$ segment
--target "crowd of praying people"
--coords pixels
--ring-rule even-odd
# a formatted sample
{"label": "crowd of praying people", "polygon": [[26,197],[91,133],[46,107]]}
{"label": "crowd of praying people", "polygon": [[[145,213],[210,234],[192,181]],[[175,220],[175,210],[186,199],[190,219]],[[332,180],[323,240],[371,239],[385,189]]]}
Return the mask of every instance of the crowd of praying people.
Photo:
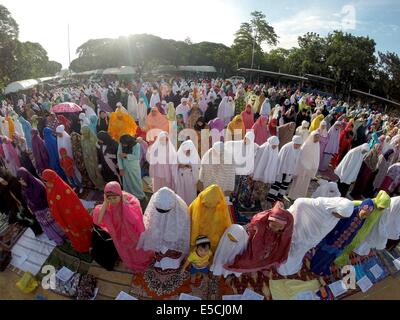
{"label": "crowd of praying people", "polygon": [[[303,92],[298,87],[253,83],[234,82],[221,79],[188,79],[176,78],[169,81],[115,81],[83,82],[79,85],[13,95],[2,101],[0,124],[0,213],[7,215],[9,224],[17,223],[32,229],[36,235],[44,234],[58,245],[68,242],[78,253],[90,253],[94,260],[107,270],[112,270],[119,259],[133,272],[142,272],[151,266],[164,270],[170,269],[197,275],[210,272],[216,276],[226,276],[273,269],[283,276],[294,275],[302,269],[304,257],[311,249],[315,249],[310,268],[316,275],[329,275],[333,264],[340,266],[348,264],[350,254],[368,255],[371,249],[385,249],[389,242],[400,239],[400,197],[396,197],[400,183],[400,120],[360,103],[349,104],[343,101]],[[92,210],[87,210],[81,200],[86,198],[89,190],[102,191],[104,200]],[[313,180],[319,180],[320,186],[311,196],[308,188]],[[338,178],[334,181],[326,181],[319,178],[329,172]],[[54,112],[53,107],[65,103],[63,112]],[[78,105],[78,112],[67,109],[73,104]],[[152,189],[146,191],[145,183]]]}

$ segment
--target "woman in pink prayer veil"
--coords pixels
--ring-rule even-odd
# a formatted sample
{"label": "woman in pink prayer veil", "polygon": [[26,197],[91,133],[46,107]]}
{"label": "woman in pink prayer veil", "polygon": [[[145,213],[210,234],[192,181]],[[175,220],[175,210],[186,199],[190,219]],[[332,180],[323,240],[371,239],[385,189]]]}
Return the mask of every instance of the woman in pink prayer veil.
{"label": "woman in pink prayer veil", "polygon": [[155,253],[151,251],[145,251],[141,249],[136,249],[139,240],[141,235],[145,229],[142,211],[139,200],[129,193],[123,192],[119,183],[114,181],[106,184],[104,191],[104,203],[95,208],[93,214],[94,223],[102,227],[109,232],[119,255],[125,265],[135,272],[142,272],[151,264]]}

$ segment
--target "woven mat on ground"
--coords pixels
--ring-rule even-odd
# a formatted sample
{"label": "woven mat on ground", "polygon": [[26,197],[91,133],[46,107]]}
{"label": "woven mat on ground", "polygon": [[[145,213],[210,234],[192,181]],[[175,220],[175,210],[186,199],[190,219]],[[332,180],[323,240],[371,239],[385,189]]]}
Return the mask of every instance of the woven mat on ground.
{"label": "woven mat on ground", "polygon": [[139,299],[174,300],[178,299],[181,293],[187,293],[205,300],[213,299],[217,291],[218,283],[218,278],[214,277],[211,275],[201,275],[192,278],[188,272],[182,273],[178,270],[165,271],[155,268],[150,268],[143,273],[134,275],[132,281],[131,294]]}
{"label": "woven mat on ground", "polygon": [[103,268],[95,263],[93,263],[88,270],[88,274],[95,276],[97,280],[97,287],[99,290],[96,297],[96,300],[112,300],[116,298],[118,294],[122,291],[129,294],[131,286],[132,278],[132,272],[128,269],[121,263],[112,271],[108,271]]}
{"label": "woven mat on ground", "polygon": [[400,250],[396,248],[391,250],[390,251],[386,250],[377,251],[377,254],[382,262],[385,266],[390,274],[390,275],[394,276],[400,274],[400,270],[397,269],[393,262],[393,260],[398,259],[400,258]]}
{"label": "woven mat on ground", "polygon": [[[290,279],[296,279],[306,281],[316,279],[324,286],[339,280],[344,279],[340,269],[333,266],[331,267],[332,275],[328,277],[323,277],[313,274],[310,270],[310,258],[314,252],[310,251],[305,257],[303,263],[303,267],[300,272],[294,275],[286,277],[281,276],[277,272],[272,270],[270,271],[247,274],[243,274],[240,278],[232,277],[234,276],[229,277],[224,281],[220,280],[220,293],[217,297],[227,294],[242,294],[247,287],[259,293],[264,295],[266,300],[271,300],[272,298],[269,288],[269,280]],[[374,264],[378,264],[383,270],[383,275],[378,280],[380,281],[387,277],[389,273],[383,262],[380,259],[376,252],[372,252],[369,256],[363,257],[357,256],[355,255],[351,257],[351,262],[353,265],[358,264],[364,272],[371,277],[369,270]],[[350,290],[344,295],[339,298],[341,299],[350,296],[360,291],[358,288],[354,290]]]}
{"label": "woven mat on ground", "polygon": [[24,227],[16,223],[14,224],[8,225],[2,232],[2,233],[0,237],[0,248],[3,249],[7,250],[11,250],[15,244],[25,231],[27,227]]}
{"label": "woven mat on ground", "polygon": [[89,254],[83,254],[75,252],[68,241],[64,245],[56,247],[43,265],[51,265],[58,269],[64,266],[68,268],[74,272],[78,272],[82,274],[86,274],[91,266],[92,259]]}

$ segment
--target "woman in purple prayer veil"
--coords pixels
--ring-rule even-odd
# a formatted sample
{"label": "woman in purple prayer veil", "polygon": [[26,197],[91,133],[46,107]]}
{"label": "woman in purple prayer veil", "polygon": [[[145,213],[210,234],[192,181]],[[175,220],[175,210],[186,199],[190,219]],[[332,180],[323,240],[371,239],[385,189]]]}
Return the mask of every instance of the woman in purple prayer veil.
{"label": "woman in purple prayer veil", "polygon": [[49,163],[49,158],[48,151],[43,140],[42,139],[39,135],[39,131],[36,129],[32,129],[31,134],[32,132],[32,150],[35,162],[35,166],[37,171],[40,176],[44,170],[50,168]]}
{"label": "woman in purple prayer veil", "polygon": [[29,171],[22,167],[17,170],[17,177],[20,184],[21,184],[22,196],[26,202],[29,208],[35,216],[42,229],[49,239],[54,241],[58,245],[64,244],[65,234],[54,219],[48,206],[45,186],[41,181],[33,176]]}
{"label": "woman in purple prayer veil", "polygon": [[[224,141],[224,130],[225,126],[224,121],[218,118],[216,118],[208,122],[208,124],[211,132],[213,129],[213,131],[218,130],[220,133],[220,137],[219,141]],[[212,132],[210,133],[213,139],[213,143],[218,141],[216,140],[215,139],[215,133],[213,134]]]}

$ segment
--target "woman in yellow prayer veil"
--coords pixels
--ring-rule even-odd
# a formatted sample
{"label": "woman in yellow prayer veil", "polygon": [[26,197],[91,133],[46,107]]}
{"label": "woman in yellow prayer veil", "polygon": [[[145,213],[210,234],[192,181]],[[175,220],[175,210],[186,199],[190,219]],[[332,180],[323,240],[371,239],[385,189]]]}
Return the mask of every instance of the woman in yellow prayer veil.
{"label": "woman in yellow prayer veil", "polygon": [[[375,224],[378,223],[380,217],[385,209],[390,207],[391,202],[391,198],[386,192],[382,190],[377,194],[376,198],[372,199],[374,203],[374,211],[370,214],[357,234],[349,245],[347,245],[341,256],[340,256],[335,260],[335,264],[339,266],[343,266],[349,263],[349,255],[354,249],[358,248],[368,235],[371,231]],[[354,205],[357,206],[361,204],[361,201],[353,201]]]}
{"label": "woman in yellow prayer veil", "polygon": [[314,119],[313,119],[309,128],[309,132],[312,132],[318,129],[320,125],[320,124],[324,119],[324,115],[322,114],[317,115]]}
{"label": "woman in yellow prayer veil", "polygon": [[[227,128],[232,136],[232,138],[230,139],[225,139],[228,140],[235,140],[233,139],[234,137],[236,141],[238,138],[243,139],[245,135],[246,131],[242,116],[240,115],[238,115],[233,118],[233,120],[228,124]],[[235,130],[242,130],[242,137],[235,137]]]}
{"label": "woman in yellow prayer veil", "polygon": [[206,236],[210,239],[212,251],[215,251],[222,236],[227,228],[232,225],[230,214],[224,195],[221,189],[218,185],[211,185],[202,191],[189,207],[189,211],[191,218],[191,246],[195,247],[196,238],[200,235]]}
{"label": "woman in yellow prayer veil", "polygon": [[112,112],[110,116],[108,132],[115,141],[119,141],[120,137],[127,134],[128,135],[135,136],[137,129],[137,125],[130,115],[123,110],[125,109],[118,107],[115,112]]}
{"label": "woman in yellow prayer veil", "polygon": [[14,122],[11,116],[8,115],[6,118],[7,121],[9,126],[8,129],[9,127],[9,135],[10,139],[13,139],[14,138],[15,130]]}
{"label": "woman in yellow prayer veil", "polygon": [[173,102],[169,102],[167,105],[167,119],[170,121],[176,121],[176,117],[174,104]]}

